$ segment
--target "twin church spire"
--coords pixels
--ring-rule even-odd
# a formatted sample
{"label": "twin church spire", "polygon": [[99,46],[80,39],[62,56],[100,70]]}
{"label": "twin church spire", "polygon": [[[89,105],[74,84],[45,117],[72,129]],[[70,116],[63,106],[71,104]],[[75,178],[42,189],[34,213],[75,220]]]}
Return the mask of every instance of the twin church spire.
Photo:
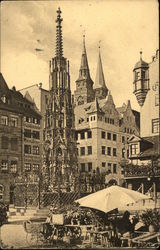
{"label": "twin church spire", "polygon": [[[80,105],[85,103],[94,101],[95,98],[100,99],[105,99],[108,93],[108,90],[106,86],[103,70],[101,57],[100,48],[99,46],[99,49],[98,62],[96,74],[95,83],[94,84],[90,76],[90,72],[89,68],[87,55],[85,41],[85,37],[83,34],[83,46],[82,50],[81,63],[79,73],[79,77],[76,82],[75,101],[76,105]],[[83,93],[83,97],[82,95]]]}

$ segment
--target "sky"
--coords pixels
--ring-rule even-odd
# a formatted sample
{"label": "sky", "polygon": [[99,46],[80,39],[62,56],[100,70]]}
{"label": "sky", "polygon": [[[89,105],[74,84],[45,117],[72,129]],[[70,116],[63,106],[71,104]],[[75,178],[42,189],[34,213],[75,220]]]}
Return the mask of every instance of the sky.
{"label": "sky", "polygon": [[[112,95],[116,106],[120,106],[130,98],[132,107],[139,111],[139,107],[133,92],[133,70],[134,66],[140,57],[139,52],[142,48],[143,54],[143,61],[150,62],[159,45],[158,36],[158,1],[152,0],[95,0],[49,1],[1,1],[1,71],[9,87],[15,86],[17,90],[35,84],[42,82],[44,88],[49,89],[49,60],[55,56],[56,16],[56,11],[59,6],[62,11],[63,47],[64,55],[70,62],[71,89],[73,94],[76,87],[75,81],[78,79],[82,50],[82,42],[84,32],[86,39],[86,47],[91,77],[94,82],[95,80],[98,57],[98,49],[99,43],[101,48],[101,56],[106,84]],[[35,48],[43,49],[43,51],[36,51]]]}

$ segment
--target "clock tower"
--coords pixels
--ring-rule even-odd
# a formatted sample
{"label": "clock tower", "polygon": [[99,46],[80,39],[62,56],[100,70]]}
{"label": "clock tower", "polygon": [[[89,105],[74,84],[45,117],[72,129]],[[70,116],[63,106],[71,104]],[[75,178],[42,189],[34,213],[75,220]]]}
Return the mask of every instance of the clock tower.
{"label": "clock tower", "polygon": [[72,191],[76,189],[76,177],[78,172],[77,168],[76,143],[74,133],[74,117],[70,85],[69,61],[63,56],[62,22],[63,20],[61,17],[61,12],[60,7],[57,11],[56,28],[56,53],[55,57],[50,60],[49,65],[49,95],[48,104],[46,112],[44,133],[45,137],[45,145],[44,149],[45,153],[45,164],[48,171],[49,179],[49,185],[52,190]]}

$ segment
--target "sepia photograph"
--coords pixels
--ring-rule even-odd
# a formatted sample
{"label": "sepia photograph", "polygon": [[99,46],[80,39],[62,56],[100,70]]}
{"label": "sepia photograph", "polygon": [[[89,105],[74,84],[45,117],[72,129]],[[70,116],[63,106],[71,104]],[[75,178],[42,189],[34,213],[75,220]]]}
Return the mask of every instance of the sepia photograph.
{"label": "sepia photograph", "polygon": [[27,0],[9,1],[5,0],[0,2],[0,167],[0,249],[138,249],[159,249],[160,245],[160,135],[159,60],[159,0]]}

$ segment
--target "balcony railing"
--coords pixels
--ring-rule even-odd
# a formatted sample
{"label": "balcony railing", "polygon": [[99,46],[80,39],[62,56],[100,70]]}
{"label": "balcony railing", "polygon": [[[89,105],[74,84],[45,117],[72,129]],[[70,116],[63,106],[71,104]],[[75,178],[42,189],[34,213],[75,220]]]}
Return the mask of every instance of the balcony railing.
{"label": "balcony railing", "polygon": [[145,177],[152,176],[157,177],[155,176],[160,176],[160,167],[156,166],[153,168],[152,167],[150,164],[146,165],[135,165],[129,164],[123,167],[124,174],[124,177]]}

